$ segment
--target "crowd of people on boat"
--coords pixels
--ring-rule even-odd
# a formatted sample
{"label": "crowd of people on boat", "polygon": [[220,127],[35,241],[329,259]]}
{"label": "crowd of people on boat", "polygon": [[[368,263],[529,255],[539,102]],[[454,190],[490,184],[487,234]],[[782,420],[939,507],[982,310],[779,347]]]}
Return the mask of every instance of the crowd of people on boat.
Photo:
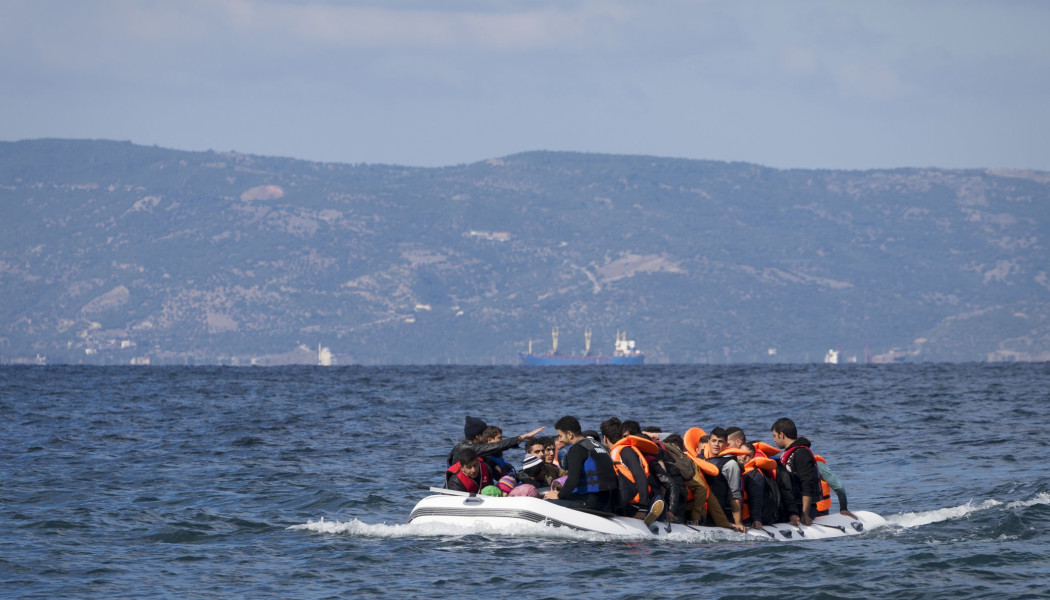
{"label": "crowd of people on boat", "polygon": [[[824,458],[813,453],[809,439],[798,435],[795,423],[787,417],[776,420],[770,430],[774,444],[748,440],[741,427],[715,427],[708,432],[696,426],[680,433],[665,433],[657,426],[642,427],[637,421],[609,418],[601,423],[598,430],[583,430],[575,416],[562,417],[555,425],[557,436],[541,437],[542,427],[516,437],[503,437],[502,430],[476,417],[466,416],[463,437],[447,456],[446,489],[491,496],[533,496],[575,508],[643,519],[648,526],[659,519],[669,523],[722,527],[739,531],[779,522],[809,525],[816,516],[830,513],[834,490],[840,513],[856,519],[848,509],[845,489]],[[523,445],[526,454],[520,463],[512,463],[504,454]]]}

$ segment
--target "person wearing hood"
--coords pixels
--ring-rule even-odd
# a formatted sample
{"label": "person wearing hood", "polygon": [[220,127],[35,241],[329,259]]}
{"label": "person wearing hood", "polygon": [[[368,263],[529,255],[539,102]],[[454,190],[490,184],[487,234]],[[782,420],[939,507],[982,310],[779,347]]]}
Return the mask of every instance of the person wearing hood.
{"label": "person wearing hood", "polygon": [[803,437],[799,437],[794,422],[787,417],[776,420],[771,428],[774,443],[781,450],[779,462],[786,468],[790,476],[797,501],[797,515],[791,515],[791,524],[796,525],[800,522],[805,525],[811,525],[813,517],[817,516],[817,502],[821,497],[821,479],[815,458],[810,448],[811,442]]}
{"label": "person wearing hood", "polygon": [[498,453],[510,448],[516,447],[524,440],[533,438],[545,428],[541,427],[520,436],[504,438],[499,441],[486,443],[482,441],[482,436],[488,426],[483,420],[468,415],[465,420],[464,433],[464,439],[458,442],[450,452],[447,458],[447,465],[451,465],[459,461],[458,454],[464,449],[468,448],[474,451],[479,457],[484,458],[492,454]]}

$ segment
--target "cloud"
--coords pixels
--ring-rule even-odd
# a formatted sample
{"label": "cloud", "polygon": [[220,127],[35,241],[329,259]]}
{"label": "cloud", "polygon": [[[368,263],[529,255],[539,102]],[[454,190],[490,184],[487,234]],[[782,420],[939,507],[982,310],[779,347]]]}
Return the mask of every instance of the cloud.
{"label": "cloud", "polygon": [[224,38],[246,43],[287,45],[304,44],[313,47],[342,48],[471,48],[493,50],[521,50],[588,44],[629,20],[633,12],[614,2],[595,2],[543,4],[521,3],[513,10],[486,10],[482,4],[456,8],[463,3],[426,3],[433,8],[401,7],[395,4],[296,2],[273,0],[183,0],[176,2],[121,0],[98,0],[73,3],[43,1],[32,5],[24,1],[8,12],[6,34],[21,34],[22,40],[38,40],[37,48],[69,49],[74,45],[106,41],[115,46],[143,45],[147,48],[174,44],[211,43]]}
{"label": "cloud", "polygon": [[843,96],[871,100],[892,100],[906,95],[907,89],[894,69],[888,62],[877,60],[849,63],[838,66],[835,70],[835,79],[839,89]]}
{"label": "cloud", "polygon": [[[729,2],[693,0],[247,0],[5,0],[0,27],[0,108],[8,117],[0,126],[0,139],[47,136],[112,137],[192,149],[211,147],[330,160],[444,164],[539,148],[750,160],[772,165],[855,166],[951,163],[1025,167],[1047,165],[1045,104],[1050,101],[1050,37],[1044,33],[1050,6],[1044,3],[912,2],[841,3],[824,0]],[[945,141],[962,131],[971,132],[966,143]],[[1010,158],[963,158],[1009,151]]]}

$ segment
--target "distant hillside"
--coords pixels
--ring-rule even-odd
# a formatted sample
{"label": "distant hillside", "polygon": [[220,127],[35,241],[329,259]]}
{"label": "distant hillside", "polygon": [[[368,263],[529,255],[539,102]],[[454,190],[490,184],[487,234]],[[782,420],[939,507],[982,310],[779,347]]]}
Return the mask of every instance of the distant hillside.
{"label": "distant hillside", "polygon": [[37,140],[0,144],[0,278],[0,361],[175,364],[315,362],[318,344],[330,348],[336,364],[513,363],[531,338],[536,351],[549,349],[551,326],[559,326],[561,350],[582,350],[585,327],[593,329],[594,350],[610,352],[616,330],[624,330],[647,352],[648,362],[819,362],[829,348],[842,349],[842,357],[949,361],[1050,359],[1050,173],[922,169],[851,171],[777,170],[750,164],[536,151],[449,168],[327,164],[226,153],[177,151],[108,141]]}

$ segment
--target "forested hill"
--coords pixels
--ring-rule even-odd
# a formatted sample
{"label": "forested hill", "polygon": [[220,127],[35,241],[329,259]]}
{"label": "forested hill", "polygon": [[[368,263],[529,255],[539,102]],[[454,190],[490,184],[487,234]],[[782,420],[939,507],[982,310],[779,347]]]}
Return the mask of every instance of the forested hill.
{"label": "forested hill", "polygon": [[829,348],[842,349],[841,359],[961,361],[1050,359],[1050,174],[1044,172],[920,169],[858,171],[780,170],[740,163],[536,151],[448,168],[331,164],[218,152],[186,152],[107,141],[36,140],[0,143],[0,278],[0,362],[187,364],[268,364],[315,361],[319,344],[331,349],[337,364],[516,363],[518,351],[548,351],[552,325],[560,327],[559,349],[583,351],[585,328],[593,329],[593,352],[610,353],[617,330],[625,330],[647,354],[647,363],[820,362]]}

